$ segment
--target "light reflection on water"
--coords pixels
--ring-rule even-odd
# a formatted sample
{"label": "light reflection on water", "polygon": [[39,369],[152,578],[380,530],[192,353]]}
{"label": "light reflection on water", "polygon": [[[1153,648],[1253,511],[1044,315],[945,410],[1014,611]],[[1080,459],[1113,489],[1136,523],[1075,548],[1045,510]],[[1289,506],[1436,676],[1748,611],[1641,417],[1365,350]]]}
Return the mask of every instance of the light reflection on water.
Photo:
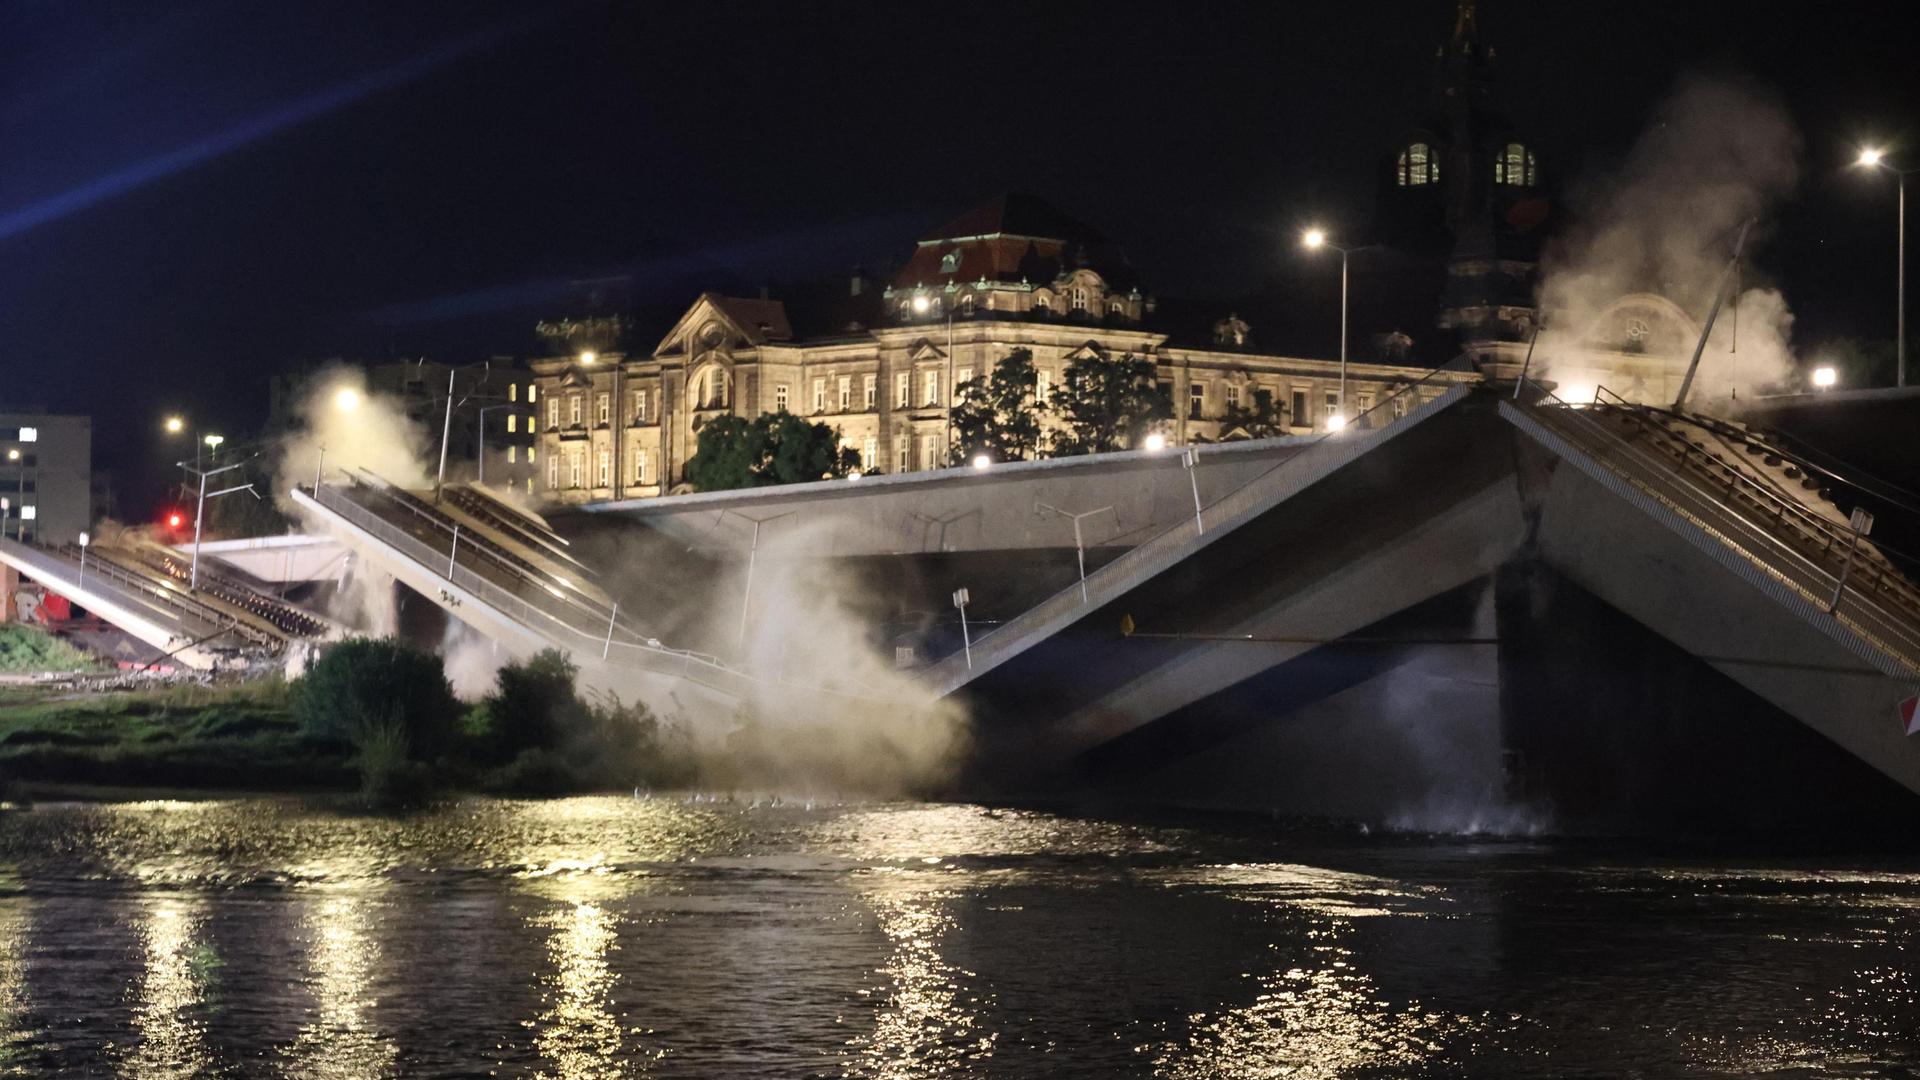
{"label": "light reflection on water", "polygon": [[132,1079],[199,1077],[211,1071],[215,1061],[206,1039],[205,1022],[198,1016],[208,982],[219,958],[199,936],[205,912],[199,903],[168,896],[145,899],[137,909],[145,962],[135,990],[134,1015],[140,1039],[121,1072]]}
{"label": "light reflection on water", "polygon": [[479,1074],[558,1077],[705,1076],[1556,1076],[1575,1062],[1592,1075],[1911,1074],[1920,1069],[1919,873],[1908,863],[1746,866],[1605,859],[1540,846],[1422,844],[1262,831],[1258,826],[1175,827],[966,806],[878,805],[775,807],[602,798],[531,802],[472,800],[401,818],[362,816],[275,800],[52,807],[0,813],[0,1075],[282,1075],[329,1080]]}

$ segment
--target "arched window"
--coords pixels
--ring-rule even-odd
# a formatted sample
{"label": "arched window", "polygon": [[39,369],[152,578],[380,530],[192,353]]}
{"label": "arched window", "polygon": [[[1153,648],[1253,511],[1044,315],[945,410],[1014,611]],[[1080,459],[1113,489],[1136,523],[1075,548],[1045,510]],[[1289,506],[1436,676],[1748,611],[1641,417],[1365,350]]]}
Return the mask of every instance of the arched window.
{"label": "arched window", "polygon": [[1416,142],[1407,146],[1400,154],[1397,161],[1396,178],[1399,186],[1422,186],[1439,182],[1438,160],[1429,144]]}
{"label": "arched window", "polygon": [[1034,309],[1039,311],[1051,313],[1051,308],[1050,299],[1044,295],[1037,295],[1034,301]]}
{"label": "arched window", "polygon": [[1496,184],[1530,187],[1537,183],[1537,168],[1534,154],[1522,144],[1509,142],[1495,159],[1494,168],[1494,179]]}

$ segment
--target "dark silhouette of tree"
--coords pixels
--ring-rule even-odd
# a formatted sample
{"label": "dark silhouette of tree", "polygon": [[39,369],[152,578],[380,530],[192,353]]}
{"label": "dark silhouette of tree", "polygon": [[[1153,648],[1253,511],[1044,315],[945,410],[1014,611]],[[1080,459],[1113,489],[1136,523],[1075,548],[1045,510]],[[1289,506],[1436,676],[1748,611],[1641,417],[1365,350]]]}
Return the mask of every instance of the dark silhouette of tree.
{"label": "dark silhouette of tree", "polygon": [[1055,390],[1048,406],[1067,426],[1054,440],[1053,455],[1060,456],[1107,452],[1137,446],[1155,423],[1173,417],[1172,399],[1157,381],[1153,360],[1126,354],[1115,360],[1092,355],[1073,361],[1066,370],[1062,386]]}
{"label": "dark silhouette of tree", "polygon": [[685,478],[699,491],[710,491],[754,487],[842,477],[859,464],[857,452],[841,445],[839,430],[824,423],[811,423],[784,410],[748,419],[729,414],[713,418],[700,426],[695,455],[686,463]]}
{"label": "dark silhouette of tree", "polygon": [[950,410],[953,438],[950,464],[963,464],[982,452],[995,461],[1026,460],[1036,455],[1044,404],[1036,400],[1037,374],[1031,350],[1017,347],[995,364],[991,372],[967,381],[957,389],[955,406]]}
{"label": "dark silhouette of tree", "polygon": [[1288,422],[1285,409],[1277,405],[1272,390],[1255,388],[1251,393],[1252,402],[1250,406],[1236,406],[1228,409],[1222,420],[1220,430],[1224,435],[1237,429],[1253,439],[1263,439],[1288,434]]}

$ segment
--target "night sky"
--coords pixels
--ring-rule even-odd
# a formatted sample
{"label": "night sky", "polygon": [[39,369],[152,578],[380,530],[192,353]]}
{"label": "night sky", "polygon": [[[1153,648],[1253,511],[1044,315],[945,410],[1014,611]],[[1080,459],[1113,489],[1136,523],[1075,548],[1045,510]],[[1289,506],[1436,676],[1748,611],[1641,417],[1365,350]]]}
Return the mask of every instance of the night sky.
{"label": "night sky", "polygon": [[[268,374],[314,356],[430,356],[458,361],[531,349],[530,323],[582,277],[632,273],[647,300],[680,303],[702,287],[735,288],[902,259],[918,234],[1004,189],[1034,191],[1119,239],[1159,295],[1240,296],[1298,255],[1292,239],[1307,220],[1363,227],[1379,160],[1426,103],[1436,48],[1452,24],[1451,0],[1311,4],[1001,5],[494,4],[479,2],[89,4],[38,0],[0,5],[0,406],[94,412],[99,462],[113,468],[159,454],[156,419],[170,408],[242,432],[265,413]],[[1742,73],[1779,94],[1807,136],[1806,178],[1759,262],[1784,284],[1805,346],[1837,335],[1892,336],[1893,183],[1846,168],[1861,140],[1887,142],[1920,166],[1920,102],[1908,34],[1892,4],[1759,5],[1483,0],[1480,24],[1498,50],[1507,112],[1531,136],[1558,179],[1594,174],[1622,153],[1679,73],[1700,70]]]}

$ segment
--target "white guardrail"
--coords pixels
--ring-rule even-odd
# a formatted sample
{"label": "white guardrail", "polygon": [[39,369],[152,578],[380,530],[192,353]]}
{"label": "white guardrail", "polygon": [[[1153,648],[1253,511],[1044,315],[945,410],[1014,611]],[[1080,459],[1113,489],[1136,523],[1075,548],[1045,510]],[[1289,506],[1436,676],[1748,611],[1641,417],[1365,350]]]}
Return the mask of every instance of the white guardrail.
{"label": "white guardrail", "polygon": [[526,589],[550,601],[532,601],[518,591],[505,588],[458,561],[462,553],[485,550],[464,545],[450,535],[444,548],[428,543],[391,524],[332,485],[323,484],[313,489],[295,489],[295,499],[308,501],[523,626],[570,655],[591,657],[649,673],[682,678],[737,699],[779,687],[842,698],[871,701],[881,695],[781,680],[771,680],[727,665],[711,655],[664,646],[614,617],[597,626],[586,628],[555,609],[567,607],[564,596],[554,597],[550,585],[522,576],[496,558],[496,564],[509,570]]}

